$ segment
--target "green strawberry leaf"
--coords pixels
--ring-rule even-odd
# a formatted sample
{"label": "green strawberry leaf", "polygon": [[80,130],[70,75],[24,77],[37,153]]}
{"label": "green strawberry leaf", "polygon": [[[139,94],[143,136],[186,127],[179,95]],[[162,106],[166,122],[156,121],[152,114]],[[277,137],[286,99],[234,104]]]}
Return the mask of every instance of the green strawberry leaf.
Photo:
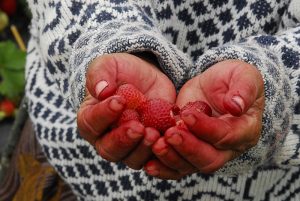
{"label": "green strawberry leaf", "polygon": [[18,49],[14,43],[10,41],[6,41],[4,42],[0,42],[0,94],[7,98],[12,100],[16,100],[20,99],[20,96],[22,96],[24,91],[25,81],[24,73],[25,65],[26,53]]}

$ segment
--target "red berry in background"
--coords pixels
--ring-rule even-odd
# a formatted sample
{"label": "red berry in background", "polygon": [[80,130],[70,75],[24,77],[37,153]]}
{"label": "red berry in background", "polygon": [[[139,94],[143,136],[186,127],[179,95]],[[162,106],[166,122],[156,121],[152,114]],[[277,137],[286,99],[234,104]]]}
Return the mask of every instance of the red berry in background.
{"label": "red berry in background", "polygon": [[181,107],[181,112],[185,110],[195,110],[199,112],[202,112],[209,116],[212,116],[212,110],[208,104],[206,102],[202,101],[195,101],[193,102],[188,102],[182,109]]}
{"label": "red berry in background", "polygon": [[126,109],[122,114],[118,121],[117,125],[120,125],[124,123],[132,120],[139,121],[140,121],[140,117],[137,111],[132,109]]}
{"label": "red berry in background", "polygon": [[6,117],[9,117],[13,115],[15,110],[15,106],[14,103],[9,100],[5,99],[6,100],[2,100],[0,103],[0,111],[4,112]]}
{"label": "red berry in background", "polygon": [[142,103],[146,101],[146,99],[144,96],[136,87],[131,84],[124,84],[120,86],[119,87],[115,94],[120,96],[124,98],[126,101],[126,108],[129,109],[135,109],[141,105]]}
{"label": "red berry in background", "polygon": [[14,14],[15,14],[17,6],[16,0],[0,0],[0,9],[6,13],[6,14],[10,16]]}
{"label": "red berry in background", "polygon": [[148,100],[142,104],[138,111],[139,112],[141,117],[141,121],[145,127],[151,127],[155,128],[161,132],[162,133],[166,131],[169,128],[176,125],[176,116],[178,112],[179,111],[177,106],[166,101],[161,99],[151,99],[149,100]]}

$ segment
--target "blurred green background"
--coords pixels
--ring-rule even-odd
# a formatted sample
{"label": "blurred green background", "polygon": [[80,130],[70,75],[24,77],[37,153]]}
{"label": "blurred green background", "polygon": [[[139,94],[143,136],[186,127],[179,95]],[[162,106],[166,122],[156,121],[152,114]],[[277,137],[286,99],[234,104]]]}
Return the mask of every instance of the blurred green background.
{"label": "blurred green background", "polygon": [[[30,13],[27,4],[25,0],[0,0],[0,153],[3,146],[10,131],[12,125],[18,112],[18,108],[24,94],[24,88],[25,82],[24,71],[26,59],[26,46],[29,36]],[[20,39],[23,44],[24,48],[20,43]]]}

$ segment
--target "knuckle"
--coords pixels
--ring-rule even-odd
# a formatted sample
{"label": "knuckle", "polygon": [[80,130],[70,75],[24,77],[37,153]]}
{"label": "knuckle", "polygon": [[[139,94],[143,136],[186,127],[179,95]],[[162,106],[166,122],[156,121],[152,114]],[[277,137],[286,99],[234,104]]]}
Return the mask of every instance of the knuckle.
{"label": "knuckle", "polygon": [[102,147],[98,147],[97,150],[98,150],[98,154],[104,159],[111,162],[118,162],[119,160],[118,158],[114,157],[110,154],[108,153],[110,152],[104,149],[106,148]]}
{"label": "knuckle", "polygon": [[77,114],[77,124],[79,133],[84,137],[84,136],[89,135],[92,137],[96,137],[100,134],[89,124],[88,118],[87,120],[86,114],[87,110],[80,109]]}
{"label": "knuckle", "polygon": [[237,135],[235,135],[231,134],[233,133],[227,132],[224,136],[215,143],[213,144],[216,148],[221,149],[226,149],[236,143],[237,139]]}
{"label": "knuckle", "polygon": [[[119,150],[123,150],[125,151],[130,150],[135,146],[137,142],[141,140],[142,135],[138,132],[130,130],[130,132],[129,131],[129,129],[125,127],[120,127],[122,128],[118,128],[112,131],[111,136],[114,146],[115,147]],[[130,136],[133,136],[134,138],[129,137],[129,134],[130,133]],[[139,137],[140,135],[141,137]]]}
{"label": "knuckle", "polygon": [[192,147],[185,151],[184,156],[185,154],[185,158],[189,161],[193,161],[195,158],[199,158],[198,154],[199,150],[198,151],[199,147],[193,146],[195,147]]}
{"label": "knuckle", "polygon": [[250,134],[244,135],[249,137],[242,137],[239,135],[238,134],[229,132],[221,139],[215,143],[213,145],[218,149],[232,149],[240,152],[244,152],[249,149],[257,145],[257,144],[259,140],[259,136],[255,134],[249,135]]}
{"label": "knuckle", "polygon": [[216,172],[218,170],[224,166],[225,162],[222,158],[223,157],[219,156],[214,159],[214,160],[203,167],[201,167],[199,168],[200,172],[205,173],[207,174]]}

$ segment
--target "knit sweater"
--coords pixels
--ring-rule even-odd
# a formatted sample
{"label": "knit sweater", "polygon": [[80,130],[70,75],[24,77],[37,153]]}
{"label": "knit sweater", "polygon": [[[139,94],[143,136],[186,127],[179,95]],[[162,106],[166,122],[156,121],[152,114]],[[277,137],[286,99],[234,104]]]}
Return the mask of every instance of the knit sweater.
{"label": "knit sweater", "polygon": [[[52,0],[39,1],[35,0],[27,0],[32,11],[31,38],[29,42],[26,69],[26,93],[30,117],[33,122],[37,137],[49,161],[65,181],[69,184],[79,200],[128,200],[133,201],[148,200],[180,200],[184,201],[193,200],[258,200],[300,200],[300,101],[300,2],[296,0],[167,0],[73,0],[66,1]],[[93,59],[102,55],[117,52],[149,52],[157,58],[160,70],[170,78],[178,90],[188,80],[201,73],[214,64],[227,59],[238,59],[252,64],[263,74],[266,102],[263,117],[263,128],[258,144],[239,157],[229,162],[217,173],[207,175],[199,173],[190,175],[176,181],[162,180],[146,175],[144,171],[131,170],[121,163],[112,163],[102,159],[91,145],[79,136],[76,123],[76,113],[85,95],[85,75],[89,64]]]}

